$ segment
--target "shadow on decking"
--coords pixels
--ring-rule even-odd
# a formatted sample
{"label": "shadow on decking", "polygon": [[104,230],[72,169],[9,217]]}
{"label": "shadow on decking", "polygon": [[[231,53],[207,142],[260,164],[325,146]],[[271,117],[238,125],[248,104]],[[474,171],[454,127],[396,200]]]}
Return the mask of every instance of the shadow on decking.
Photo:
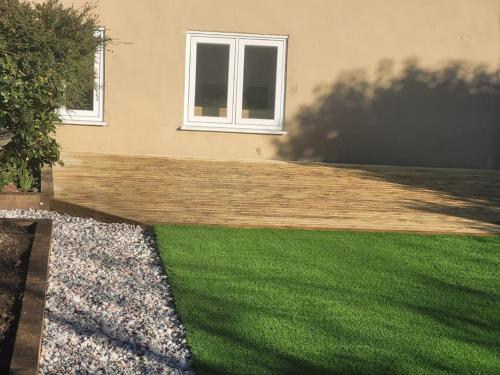
{"label": "shadow on decking", "polygon": [[[375,166],[358,166],[336,165],[335,168],[356,169],[363,171],[364,176],[375,180],[386,181],[399,185],[411,191],[430,191],[439,193],[445,198],[440,202],[433,202],[408,198],[404,204],[406,208],[422,212],[462,218],[500,227],[500,172],[492,170],[469,170],[433,168],[419,168]],[[475,227],[479,229],[483,227],[479,224]]]}

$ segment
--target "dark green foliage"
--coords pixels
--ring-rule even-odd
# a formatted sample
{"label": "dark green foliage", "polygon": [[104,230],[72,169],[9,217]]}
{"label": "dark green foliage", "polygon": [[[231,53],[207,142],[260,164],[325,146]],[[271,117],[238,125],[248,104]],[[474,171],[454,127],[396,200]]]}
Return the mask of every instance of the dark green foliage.
{"label": "dark green foliage", "polygon": [[500,237],[478,237],[322,231],[256,229],[236,229],[217,227],[157,226],[155,230],[161,254],[173,292],[177,310],[187,331],[187,340],[193,351],[196,374],[266,375],[278,374],[500,374],[499,338],[500,334]]}
{"label": "dark green foliage", "polygon": [[26,192],[31,191],[35,183],[35,179],[27,164],[24,160],[18,163],[8,162],[4,163],[0,169],[0,191],[7,185],[15,182],[20,191]]}
{"label": "dark green foliage", "polygon": [[93,60],[96,49],[104,40],[95,35],[95,31],[98,26],[97,19],[91,12],[93,6],[87,5],[81,8],[66,8],[57,0],[49,0],[40,4],[35,4],[22,0],[0,0],[0,132],[8,130],[14,134],[13,139],[0,153],[0,169],[15,168],[18,172],[11,175],[25,177],[23,181],[18,177],[13,182],[26,188],[27,174],[37,179],[41,168],[45,164],[53,164],[59,162],[59,146],[54,138],[56,124],[59,120],[57,110],[63,106],[76,107],[82,103],[84,93],[93,88],[94,82]]}

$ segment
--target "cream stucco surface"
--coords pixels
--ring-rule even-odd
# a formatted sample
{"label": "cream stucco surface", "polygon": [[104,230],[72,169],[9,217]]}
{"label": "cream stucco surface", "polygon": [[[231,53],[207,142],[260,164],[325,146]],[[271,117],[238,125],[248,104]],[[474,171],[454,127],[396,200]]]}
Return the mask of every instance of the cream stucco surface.
{"label": "cream stucco surface", "polygon": [[[348,72],[370,79],[383,61],[393,63],[396,70],[402,68],[408,59],[417,59],[420,67],[431,71],[458,60],[478,65],[483,64],[489,71],[497,68],[500,49],[499,24],[500,1],[495,0],[254,0],[99,0],[96,10],[109,35],[117,42],[106,53],[105,78],[105,119],[107,127],[66,125],[59,128],[57,138],[65,151],[121,154],[166,155],[228,159],[270,159],[299,158],[278,152],[278,143],[287,143],[292,135],[266,135],[183,131],[179,130],[183,117],[185,53],[185,39],[187,30],[276,34],[289,35],[286,96],[286,128],[294,129],[304,108],[313,109],[320,94]],[[331,137],[336,137],[341,130],[332,129]]]}

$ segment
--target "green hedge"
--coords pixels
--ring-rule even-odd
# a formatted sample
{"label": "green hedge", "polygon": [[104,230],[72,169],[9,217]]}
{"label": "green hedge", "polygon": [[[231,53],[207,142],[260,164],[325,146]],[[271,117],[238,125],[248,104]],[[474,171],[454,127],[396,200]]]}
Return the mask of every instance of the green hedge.
{"label": "green hedge", "polygon": [[56,125],[59,121],[57,110],[63,106],[76,107],[83,103],[83,95],[94,86],[94,69],[93,60],[96,49],[106,41],[95,35],[95,30],[99,26],[97,17],[92,13],[92,6],[88,5],[78,8],[63,6],[59,0],[50,0],[37,4],[23,0],[0,0],[0,132],[9,131],[13,133],[12,141],[0,152],[0,187],[9,183],[14,183],[23,190],[30,190],[36,183],[41,167],[45,164],[53,165],[60,162],[60,147],[54,138]]}

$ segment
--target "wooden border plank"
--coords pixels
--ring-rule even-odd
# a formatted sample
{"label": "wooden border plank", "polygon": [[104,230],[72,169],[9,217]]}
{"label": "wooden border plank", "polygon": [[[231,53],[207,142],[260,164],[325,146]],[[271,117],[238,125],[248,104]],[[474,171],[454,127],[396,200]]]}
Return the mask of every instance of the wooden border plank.
{"label": "wooden border plank", "polygon": [[10,367],[9,375],[36,375],[38,371],[45,303],[45,295],[47,283],[48,264],[51,244],[52,226],[52,220],[48,219],[39,219],[30,221],[36,225],[29,261],[28,270],[23,297],[21,310]]}
{"label": "wooden border plank", "polygon": [[24,193],[20,192],[18,193],[0,193],[0,209],[34,209],[40,207],[40,193]]}
{"label": "wooden border plank", "polygon": [[41,187],[40,200],[39,204],[42,208],[46,210],[50,210],[50,205],[51,201],[54,196],[53,176],[52,171],[52,167],[46,165],[41,172]]}
{"label": "wooden border plank", "polygon": [[37,193],[31,192],[24,192],[8,193],[0,192],[0,209],[38,209],[42,208],[50,211],[50,203],[54,195],[52,168],[49,166],[45,166],[41,172],[41,191]]}

